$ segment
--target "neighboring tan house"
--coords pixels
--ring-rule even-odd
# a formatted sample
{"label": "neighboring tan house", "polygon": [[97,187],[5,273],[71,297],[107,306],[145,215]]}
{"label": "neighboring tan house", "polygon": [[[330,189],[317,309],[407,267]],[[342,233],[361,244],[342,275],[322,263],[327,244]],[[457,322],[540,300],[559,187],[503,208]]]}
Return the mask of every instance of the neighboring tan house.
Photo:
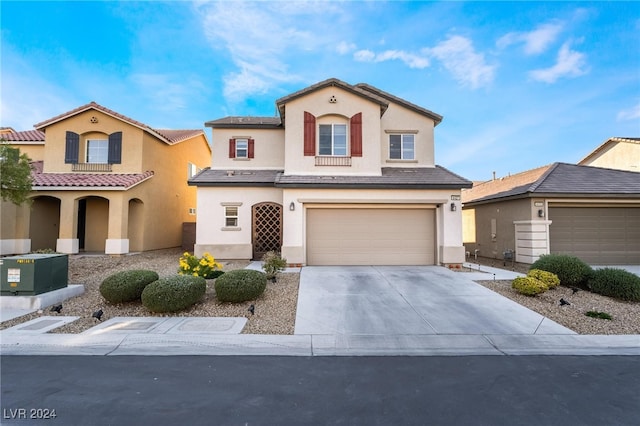
{"label": "neighboring tan house", "polygon": [[515,261],[532,264],[540,255],[562,253],[574,255],[591,264],[640,264],[640,174],[635,172],[561,163],[554,164],[478,184],[462,193],[465,246],[469,254],[503,260],[505,251],[515,251]]}
{"label": "neighboring tan house", "polygon": [[[97,252],[120,254],[181,246],[183,223],[195,221],[196,191],[187,185],[188,179],[210,164],[211,150],[203,130],[163,130],[155,129],[92,102],[35,125],[36,130],[19,134],[37,133],[45,135],[42,155],[33,153],[33,190],[31,206],[15,206],[9,203],[2,203],[1,254],[25,253],[31,250],[50,248],[62,253]],[[23,150],[25,141],[15,139],[15,146]]]}
{"label": "neighboring tan house", "polygon": [[443,118],[430,111],[365,84],[351,85],[336,79],[328,79],[275,101],[280,117],[228,117],[207,122],[206,126],[212,128],[213,166],[189,180],[189,184],[197,187],[198,210],[195,252],[201,254],[206,251],[221,259],[259,259],[268,250],[280,251],[290,264],[319,265],[460,265],[464,260],[460,202],[461,188],[471,187],[471,182],[435,164],[434,153],[434,128]]}
{"label": "neighboring tan house", "polygon": [[577,164],[583,165],[608,168],[640,172],[640,138],[614,137],[606,141]]}
{"label": "neighboring tan house", "polygon": [[44,153],[45,137],[44,133],[38,130],[22,131],[17,132],[12,129],[6,132],[4,127],[0,132],[0,143],[6,143],[15,148],[19,149],[21,154],[27,154],[31,161],[42,161],[44,158]]}

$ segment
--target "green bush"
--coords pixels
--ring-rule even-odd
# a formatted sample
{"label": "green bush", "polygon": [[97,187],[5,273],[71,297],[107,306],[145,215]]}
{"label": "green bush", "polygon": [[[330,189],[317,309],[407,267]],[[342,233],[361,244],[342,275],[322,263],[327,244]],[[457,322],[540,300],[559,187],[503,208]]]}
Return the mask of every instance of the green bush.
{"label": "green bush", "polygon": [[281,257],[280,254],[274,251],[270,251],[265,253],[262,259],[263,263],[263,268],[267,276],[267,279],[271,279],[275,278],[277,273],[285,268],[287,264],[287,260]]}
{"label": "green bush", "polygon": [[587,316],[595,318],[608,320],[612,320],[612,316],[609,314],[604,312],[594,311],[588,311],[584,314]]}
{"label": "green bush", "polygon": [[552,289],[556,287],[561,283],[557,275],[553,273],[537,269],[531,269],[527,274],[528,277],[531,277],[543,282],[547,287],[548,289]]}
{"label": "green bush", "polygon": [[176,312],[190,307],[202,298],[206,291],[206,280],[202,277],[187,275],[178,275],[160,279],[147,286],[142,293],[141,299],[144,306],[153,312]]}
{"label": "green bush", "polygon": [[243,269],[244,270],[235,270],[227,272],[216,280],[214,285],[217,299],[222,302],[241,302],[255,299],[263,293],[266,287],[267,281],[266,274],[259,271]]}
{"label": "green bush", "polygon": [[614,268],[604,268],[595,270],[588,284],[589,289],[593,292],[623,300],[632,301],[640,301],[640,277],[632,273],[622,269]]}
{"label": "green bush", "polygon": [[535,278],[526,276],[528,277],[519,277],[513,280],[512,284],[512,288],[513,288],[520,293],[529,296],[534,296],[543,293],[548,290],[547,285],[543,282]]}
{"label": "green bush", "polygon": [[116,273],[106,278],[100,285],[99,290],[102,296],[108,301],[112,303],[120,303],[140,300],[142,293],[146,286],[160,278],[156,272],[148,270],[129,270]]}
{"label": "green bush", "polygon": [[585,287],[587,282],[593,273],[593,269],[587,264],[578,258],[573,256],[560,254],[552,254],[548,255],[543,255],[535,262],[531,265],[530,270],[537,269],[553,273],[557,275],[560,281],[560,285],[570,287],[574,286]]}

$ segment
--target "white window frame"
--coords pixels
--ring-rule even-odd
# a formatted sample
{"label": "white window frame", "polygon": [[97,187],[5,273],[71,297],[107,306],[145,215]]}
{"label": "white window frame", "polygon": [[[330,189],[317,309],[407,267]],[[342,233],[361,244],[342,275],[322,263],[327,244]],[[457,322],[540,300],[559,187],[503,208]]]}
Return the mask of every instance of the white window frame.
{"label": "white window frame", "polygon": [[[245,138],[238,138],[240,139],[235,139],[235,158],[249,158],[248,154],[249,148],[249,140]],[[242,147],[240,146],[243,145]]]}
{"label": "white window frame", "polygon": [[225,228],[234,228],[238,227],[239,211],[239,206],[225,206]]}
{"label": "white window frame", "polygon": [[[108,164],[109,156],[109,143],[108,139],[88,139],[86,142],[86,163],[97,164]],[[104,161],[98,161],[103,159],[101,158],[92,158],[92,151],[91,147],[92,143],[101,143],[97,146],[94,145],[94,149],[99,151],[100,156],[104,155]]]}
{"label": "white window frame", "polygon": [[[349,155],[349,132],[348,125],[344,123],[321,123],[318,127],[318,156],[334,156],[345,157]],[[321,153],[321,133],[320,129],[324,126],[330,126],[331,130],[331,154]],[[344,153],[338,154],[336,152],[336,134],[335,130],[336,126],[344,127]]]}
{"label": "white window frame", "polygon": [[202,170],[194,164],[190,162],[188,164],[188,178],[192,178]]}
{"label": "white window frame", "polygon": [[[415,145],[415,134],[407,133],[395,133],[389,135],[389,160],[416,160]],[[391,146],[391,139],[395,136],[400,136],[400,157],[395,159],[392,155]],[[405,143],[408,144],[409,142],[409,138],[411,139],[410,143],[412,144],[411,154],[410,158],[405,156],[405,149],[406,151]]]}

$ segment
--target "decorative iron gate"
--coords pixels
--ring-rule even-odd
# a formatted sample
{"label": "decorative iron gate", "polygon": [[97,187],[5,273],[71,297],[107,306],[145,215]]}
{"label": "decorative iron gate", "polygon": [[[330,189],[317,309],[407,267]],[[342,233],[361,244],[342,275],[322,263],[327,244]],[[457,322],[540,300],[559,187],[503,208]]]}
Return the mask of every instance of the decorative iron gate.
{"label": "decorative iron gate", "polygon": [[276,203],[267,203],[255,204],[252,208],[252,233],[253,259],[260,260],[267,251],[275,251],[280,252],[282,244],[282,206]]}

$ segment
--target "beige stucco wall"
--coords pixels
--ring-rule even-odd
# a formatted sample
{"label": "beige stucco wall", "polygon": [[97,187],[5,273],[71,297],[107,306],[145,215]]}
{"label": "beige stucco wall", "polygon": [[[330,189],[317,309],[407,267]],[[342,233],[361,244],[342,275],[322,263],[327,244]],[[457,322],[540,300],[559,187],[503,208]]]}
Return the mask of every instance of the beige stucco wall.
{"label": "beige stucco wall", "polygon": [[[372,101],[346,91],[338,87],[327,87],[291,101],[286,104],[285,118],[286,123],[285,130],[286,145],[285,150],[285,173],[294,175],[298,174],[317,175],[346,175],[351,174],[376,176],[381,174],[380,166],[381,162],[380,153],[380,106]],[[362,131],[363,157],[352,157],[352,166],[315,166],[315,156],[304,156],[304,111],[310,112],[317,118],[316,127],[319,122],[331,122],[323,117],[332,116],[340,122],[348,123],[350,118],[358,113],[362,113]],[[332,95],[338,100],[334,103],[328,103]],[[320,135],[316,128],[316,142]],[[347,140],[349,134],[347,129]]]}
{"label": "beige stucco wall", "polygon": [[[502,259],[504,250],[516,250],[514,221],[521,221],[538,219],[537,210],[532,199],[521,199],[488,204],[478,205],[471,207],[465,207],[465,210],[474,212],[475,220],[475,243],[465,240],[465,248],[472,256],[475,250],[479,250],[478,256],[491,258]],[[467,226],[468,222],[462,222]]]}
{"label": "beige stucco wall", "polygon": [[0,255],[20,254],[29,252],[31,249],[31,243],[29,239],[29,206],[25,204],[18,206],[12,203],[0,200]]}
{"label": "beige stucco wall", "polygon": [[[107,139],[109,134],[122,131],[122,164],[113,164],[112,173],[138,173],[145,172],[142,168],[142,159],[143,153],[141,143],[144,132],[140,129],[118,119],[96,110],[89,110],[50,125],[46,127],[45,132],[46,143],[44,157],[44,172],[49,173],[72,172],[72,165],[64,163],[65,155],[66,132],[71,131],[80,134],[79,163],[86,162],[86,150],[87,140],[92,138]],[[93,116],[99,120],[95,123],[90,122]]]}
{"label": "beige stucco wall", "polygon": [[[216,258],[225,259],[250,259],[252,255],[252,205],[264,202],[274,202],[282,205],[282,190],[277,188],[215,188],[199,187],[197,196],[198,202],[195,253],[200,256],[206,251]],[[238,228],[225,227],[225,206],[238,206]],[[283,205],[283,211],[288,210]]]}
{"label": "beige stucco wall", "polygon": [[599,167],[616,169],[640,172],[640,143],[624,142],[617,142],[609,145],[601,152],[586,161],[579,163],[585,165]]}
{"label": "beige stucco wall", "polygon": [[31,161],[42,161],[44,158],[44,142],[11,142],[10,146],[14,148],[18,148],[20,150],[20,154],[27,154],[27,155]]}
{"label": "beige stucco wall", "polygon": [[[394,103],[390,103],[389,107],[381,118],[380,143],[382,167],[418,167],[427,166],[431,167],[435,166],[434,151],[434,130],[435,124],[433,120],[406,108]],[[414,142],[415,156],[415,160],[391,160],[389,157],[389,133],[415,133]]]}
{"label": "beige stucco wall", "polygon": [[[283,128],[273,129],[217,129],[212,129],[212,150],[215,161],[211,168],[225,170],[249,168],[262,169],[282,170],[284,167],[284,142],[285,132]],[[254,152],[254,158],[229,158],[229,139],[242,138],[255,139]]]}

